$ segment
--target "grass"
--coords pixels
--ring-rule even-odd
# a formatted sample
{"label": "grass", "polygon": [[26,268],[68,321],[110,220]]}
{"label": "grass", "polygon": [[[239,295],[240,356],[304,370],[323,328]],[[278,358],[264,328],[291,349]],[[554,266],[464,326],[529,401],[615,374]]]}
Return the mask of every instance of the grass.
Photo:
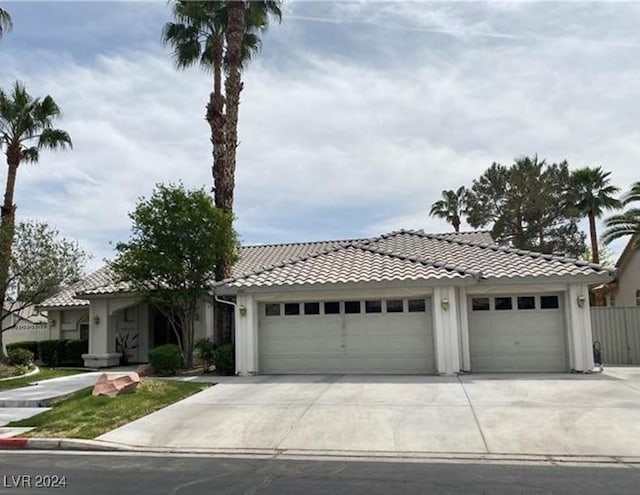
{"label": "grass", "polygon": [[0,381],[0,390],[6,390],[21,387],[36,382],[52,378],[67,376],[83,373],[83,371],[78,369],[66,369],[44,368],[40,368],[40,372],[38,374],[23,378],[17,378],[13,380]]}
{"label": "grass", "polygon": [[91,439],[187,397],[208,387],[207,384],[148,379],[143,379],[134,393],[124,394],[111,398],[104,396],[92,397],[92,388],[87,388],[53,402],[52,409],[31,418],[10,423],[6,426],[36,427],[25,436],[36,437]]}

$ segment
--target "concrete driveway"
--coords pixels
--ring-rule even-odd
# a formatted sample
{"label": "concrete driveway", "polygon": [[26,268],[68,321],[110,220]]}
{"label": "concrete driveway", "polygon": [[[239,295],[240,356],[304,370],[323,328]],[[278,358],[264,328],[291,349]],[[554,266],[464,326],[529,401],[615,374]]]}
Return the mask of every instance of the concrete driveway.
{"label": "concrete driveway", "polygon": [[640,368],[612,369],[601,375],[540,374],[518,375],[468,375],[459,377],[332,375],[302,376],[262,376],[246,378],[224,378],[218,385],[167,408],[101,436],[100,440],[145,447],[251,451],[394,452],[420,453],[424,452],[574,455],[640,456]]}

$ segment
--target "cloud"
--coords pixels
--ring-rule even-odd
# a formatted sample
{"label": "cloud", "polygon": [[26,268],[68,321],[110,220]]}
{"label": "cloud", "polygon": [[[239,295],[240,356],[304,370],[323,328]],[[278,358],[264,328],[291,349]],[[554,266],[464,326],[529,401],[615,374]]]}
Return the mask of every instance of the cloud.
{"label": "cloud", "polygon": [[[555,162],[566,158],[573,166],[600,165],[612,171],[615,183],[624,188],[637,179],[636,164],[640,151],[637,127],[640,70],[635,62],[635,51],[614,44],[613,34],[584,22],[550,37],[545,29],[563,21],[550,19],[555,13],[569,19],[581,6],[554,8],[550,14],[534,6],[479,11],[475,4],[425,8],[423,4],[297,4],[286,7],[300,17],[286,19],[281,27],[273,26],[265,38],[264,53],[247,69],[242,97],[236,199],[237,224],[244,242],[254,243],[365,236],[399,228],[451,229],[444,222],[426,217],[430,205],[443,190],[470,183],[493,161],[508,163],[516,156],[536,153]],[[148,195],[156,182],[183,181],[187,186],[211,188],[211,151],[203,115],[210,85],[209,76],[199,71],[175,71],[165,49],[150,37],[136,48],[103,49],[86,58],[40,45],[36,57],[0,50],[0,85],[7,86],[15,76],[24,80],[33,95],[51,93],[66,112],[59,125],[71,133],[75,147],[70,153],[43,153],[41,164],[20,169],[18,196],[19,216],[44,218],[97,254],[95,264],[113,252],[109,242],[126,238],[129,226],[127,214],[140,196]],[[404,36],[392,36],[381,23],[393,12],[393,23],[407,22],[456,32],[520,32],[532,39],[474,39],[408,31]],[[302,16],[359,16],[366,9],[365,25],[309,26]],[[601,11],[604,20],[624,26],[618,37],[627,39],[627,9]],[[579,40],[599,35],[611,43],[585,43]]]}

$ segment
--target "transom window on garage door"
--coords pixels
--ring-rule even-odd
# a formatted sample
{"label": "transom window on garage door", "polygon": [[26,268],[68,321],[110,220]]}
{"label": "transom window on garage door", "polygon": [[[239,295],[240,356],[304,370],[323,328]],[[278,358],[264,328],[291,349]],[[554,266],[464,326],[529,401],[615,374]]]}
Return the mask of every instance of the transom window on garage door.
{"label": "transom window on garage door", "polygon": [[390,314],[405,313],[423,313],[427,311],[426,299],[421,298],[413,299],[377,299],[334,301],[269,303],[264,304],[264,313],[266,317],[287,316],[338,315],[343,314],[362,314],[373,315],[386,313]]}
{"label": "transom window on garage door", "polygon": [[471,302],[471,308],[474,312],[495,310],[496,311],[518,311],[537,310],[539,309],[544,310],[559,309],[559,295],[544,295],[540,296],[530,295],[519,295],[517,296],[472,297]]}

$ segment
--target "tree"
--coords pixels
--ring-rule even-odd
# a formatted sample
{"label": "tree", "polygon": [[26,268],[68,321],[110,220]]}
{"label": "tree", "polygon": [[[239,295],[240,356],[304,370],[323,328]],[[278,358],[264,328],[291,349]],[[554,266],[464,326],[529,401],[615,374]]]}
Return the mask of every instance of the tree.
{"label": "tree", "polygon": [[450,190],[442,190],[442,199],[435,202],[432,206],[429,215],[444,219],[453,226],[455,232],[459,232],[461,223],[461,216],[464,212],[466,205],[466,201],[467,191],[465,187],[461,186],[456,191]]}
{"label": "tree", "polygon": [[575,170],[572,174],[572,183],[573,193],[576,197],[576,207],[581,214],[588,216],[591,246],[592,263],[600,264],[600,259],[596,226],[596,219],[602,215],[604,210],[609,210],[618,209],[622,206],[620,201],[613,196],[619,192],[620,189],[610,184],[610,178],[611,172],[605,172],[601,167],[593,168],[587,167]]}
{"label": "tree", "polygon": [[15,229],[15,213],[14,194],[18,168],[21,163],[38,163],[41,149],[64,149],[73,145],[67,132],[53,127],[53,123],[61,114],[61,110],[50,95],[42,99],[31,97],[21,83],[16,82],[10,95],[0,89],[0,149],[4,150],[8,166],[6,186],[0,216],[0,307],[4,307],[5,298],[11,260],[11,253]]}
{"label": "tree", "polygon": [[[213,73],[213,88],[206,107],[206,119],[210,127],[213,156],[212,174],[214,181],[214,191],[215,205],[228,213],[232,213],[235,182],[237,131],[240,95],[242,89],[241,70],[261,47],[260,33],[267,29],[271,17],[281,20],[281,1],[252,1],[236,0],[200,1],[178,0],[173,3],[173,16],[175,21],[165,24],[162,36],[164,43],[174,47],[173,57],[178,68],[183,69],[196,65]],[[226,271],[217,275],[221,278],[229,275],[231,266],[228,262],[221,267]],[[224,68],[227,73],[223,95],[222,72]]]}
{"label": "tree", "polygon": [[159,184],[149,199],[142,198],[130,216],[133,225],[130,241],[116,244],[117,257],[111,265],[118,279],[129,284],[131,290],[139,295],[142,301],[152,305],[164,314],[176,335],[187,367],[192,365],[195,317],[199,301],[206,295],[209,283],[213,280],[217,266],[227,259],[235,260],[238,242],[231,215],[214,206],[212,199],[203,189],[188,191],[182,186]]}
{"label": "tree", "polygon": [[0,38],[7,32],[11,31],[12,27],[12,20],[10,14],[4,9],[0,8]]}
{"label": "tree", "polygon": [[45,223],[33,222],[22,222],[17,225],[8,278],[4,290],[7,296],[0,318],[0,349],[2,349],[2,332],[14,327],[16,323],[7,325],[7,319],[27,308],[38,304],[60,291],[62,287],[75,283],[82,277],[84,266],[89,257],[85,251],[81,249],[77,242],[61,238],[58,231]]}
{"label": "tree", "polygon": [[[624,237],[631,236],[635,239],[635,246],[640,249],[640,206],[635,206],[626,209],[623,213],[611,216],[604,221],[606,229],[602,237],[603,242],[607,245],[616,240]],[[635,182],[628,193],[622,198],[622,204],[626,207],[640,202],[640,182]]]}
{"label": "tree", "polygon": [[517,158],[512,166],[508,167],[494,162],[473,184],[468,193],[466,213],[468,223],[475,228],[491,225],[492,235],[496,242],[516,248],[546,253],[554,253],[578,258],[585,249],[585,235],[578,230],[579,213],[575,207],[575,201],[570,190],[570,173],[566,162],[548,165],[544,160],[538,160],[537,156],[532,158],[527,157]]}

